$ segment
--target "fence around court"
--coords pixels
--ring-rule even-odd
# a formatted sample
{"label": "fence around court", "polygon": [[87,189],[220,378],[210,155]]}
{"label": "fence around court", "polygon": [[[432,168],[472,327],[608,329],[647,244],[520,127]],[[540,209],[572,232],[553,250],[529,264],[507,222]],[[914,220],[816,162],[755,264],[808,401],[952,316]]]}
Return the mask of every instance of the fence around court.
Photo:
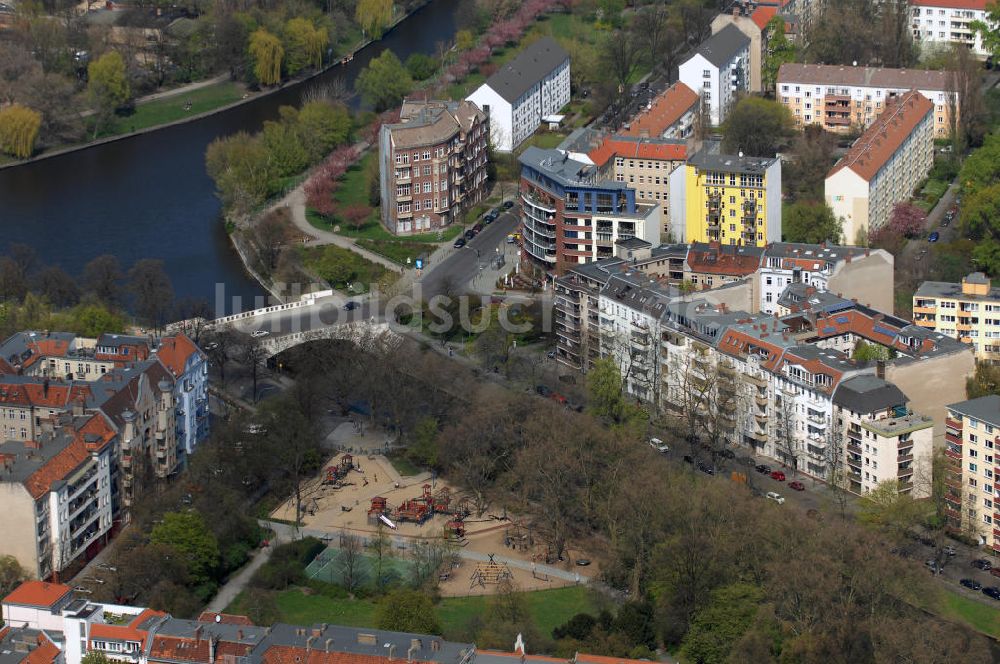
{"label": "fence around court", "polygon": [[[346,565],[340,549],[333,545],[329,545],[306,566],[305,573],[308,578],[336,585],[343,585]],[[392,538],[391,543],[391,555],[383,555],[382,572],[384,582],[399,581],[406,583],[413,578],[414,561],[408,558],[400,557],[400,549],[406,547],[407,543],[403,539]],[[353,572],[358,586],[374,586],[377,567],[377,557],[364,550],[357,554],[358,558]]]}

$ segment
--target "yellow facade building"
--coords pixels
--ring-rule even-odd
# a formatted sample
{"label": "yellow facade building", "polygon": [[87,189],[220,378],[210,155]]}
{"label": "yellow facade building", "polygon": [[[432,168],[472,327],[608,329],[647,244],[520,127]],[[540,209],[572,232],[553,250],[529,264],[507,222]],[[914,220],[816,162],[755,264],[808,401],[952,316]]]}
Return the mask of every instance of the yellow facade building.
{"label": "yellow facade building", "polygon": [[992,364],[1000,363],[1000,288],[992,287],[990,279],[980,272],[975,272],[962,279],[961,284],[946,282],[923,282],[913,296],[913,317],[916,324],[972,345],[977,359]]}
{"label": "yellow facade building", "polygon": [[769,243],[781,240],[781,165],[778,159],[719,154],[712,143],[672,172],[670,178],[670,235],[674,242],[717,242],[728,245],[763,246]]}

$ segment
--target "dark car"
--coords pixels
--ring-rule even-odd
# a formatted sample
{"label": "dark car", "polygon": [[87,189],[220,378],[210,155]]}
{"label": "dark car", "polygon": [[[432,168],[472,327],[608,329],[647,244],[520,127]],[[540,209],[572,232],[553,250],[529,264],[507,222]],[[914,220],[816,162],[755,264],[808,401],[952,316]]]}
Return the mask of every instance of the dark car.
{"label": "dark car", "polygon": [[960,582],[961,585],[972,590],[976,591],[981,590],[982,586],[979,582],[972,579],[961,579]]}
{"label": "dark car", "polygon": [[798,481],[794,481],[789,483],[788,487],[796,491],[804,491],[805,487],[803,483]]}
{"label": "dark car", "polygon": [[537,385],[535,389],[536,393],[541,396],[546,397],[552,394],[552,390],[544,385]]}
{"label": "dark car", "polygon": [[483,223],[484,225],[488,225],[495,221],[495,217],[492,216],[488,214],[484,215],[482,224]]}
{"label": "dark car", "polygon": [[971,565],[981,570],[988,571],[992,570],[992,566],[991,562],[985,559],[976,559],[971,561]]}
{"label": "dark car", "polygon": [[938,241],[940,236],[939,232],[935,231],[930,234],[928,238],[928,242],[933,243]]}
{"label": "dark car", "polygon": [[460,237],[455,240],[454,245],[453,243],[454,248],[460,248],[464,247],[466,243],[466,239],[462,237]]}
{"label": "dark car", "polygon": [[698,464],[698,469],[703,472],[709,475],[714,475],[715,471],[713,467],[703,463]]}
{"label": "dark car", "polygon": [[765,474],[770,474],[771,470],[770,466],[764,464],[760,464],[755,467],[755,469],[758,473]]}
{"label": "dark car", "polygon": [[686,454],[683,458],[684,462],[692,464],[694,463],[694,461],[692,457]]}
{"label": "dark car", "polygon": [[994,587],[982,587],[982,593],[990,597],[995,600],[1000,600],[1000,588]]}
{"label": "dark car", "polygon": [[476,235],[476,231],[470,228],[470,229],[466,230],[464,234],[464,237],[471,240]]}
{"label": "dark car", "polygon": [[513,201],[504,201],[502,205],[503,209],[506,210],[510,209],[513,207],[514,203]]}
{"label": "dark car", "polygon": [[485,227],[481,224],[477,224],[473,226],[471,230],[476,234],[480,233],[483,229]]}
{"label": "dark car", "polygon": [[719,454],[722,458],[731,459],[735,459],[735,454],[732,450],[724,449],[719,452]]}
{"label": "dark car", "polygon": [[351,311],[361,306],[355,301],[349,301],[342,307],[346,311]]}

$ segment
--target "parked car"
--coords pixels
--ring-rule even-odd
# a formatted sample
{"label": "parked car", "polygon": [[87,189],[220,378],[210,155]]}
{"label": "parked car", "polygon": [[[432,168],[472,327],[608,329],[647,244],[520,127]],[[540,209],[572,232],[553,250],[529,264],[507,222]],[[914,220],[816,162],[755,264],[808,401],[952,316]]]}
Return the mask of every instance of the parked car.
{"label": "parked car", "polygon": [[996,567],[992,567],[989,573],[993,576],[1000,578],[1000,568]]}
{"label": "parked car", "polygon": [[210,342],[204,346],[204,350],[207,351],[212,351],[218,348],[219,344],[216,342]]}
{"label": "parked car", "polygon": [[990,571],[992,567],[991,562],[985,559],[976,559],[971,561],[972,566],[984,571]]}
{"label": "parked car", "polygon": [[766,498],[771,500],[779,504],[784,504],[785,500],[781,495],[776,492],[766,492]]}
{"label": "parked car", "polygon": [[453,243],[454,248],[460,248],[464,247],[466,243],[466,239],[462,237],[460,237],[455,240],[454,245]]}
{"label": "parked car", "polygon": [[670,449],[668,445],[664,443],[661,439],[657,438],[651,438],[649,441],[650,446],[662,453],[667,453]]}
{"label": "parked car", "polygon": [[685,455],[683,458],[684,462],[691,464],[695,463],[694,462],[693,458],[689,455]]}
{"label": "parked car", "polygon": [[982,587],[982,593],[990,597],[995,600],[1000,600],[1000,588],[994,587]]}
{"label": "parked car", "polygon": [[502,206],[504,210],[508,210],[512,208],[515,202],[511,201],[504,201],[502,205]]}
{"label": "parked car", "polygon": [[697,468],[701,471],[709,475],[714,475],[716,470],[707,464],[703,463],[699,463]]}
{"label": "parked car", "polygon": [[535,389],[536,393],[541,396],[546,397],[552,394],[552,390],[544,385],[537,385]]}
{"label": "parked car", "polygon": [[775,470],[770,473],[771,478],[777,481],[785,481],[786,477],[782,470]]}
{"label": "parked car", "polygon": [[763,474],[770,474],[771,470],[770,466],[764,464],[760,464],[755,467],[756,472]]}
{"label": "parked car", "polygon": [[351,311],[361,306],[355,301],[348,301],[343,308],[346,311]]}
{"label": "parked car", "polygon": [[91,590],[82,586],[75,586],[73,589],[74,592],[82,594],[92,594]]}
{"label": "parked car", "polygon": [[473,226],[471,230],[476,234],[481,233],[484,228],[485,227],[481,224],[477,224]]}
{"label": "parked car", "polygon": [[258,338],[266,336],[270,333],[266,330],[262,329],[259,329],[252,332],[251,335],[252,338]]}
{"label": "parked car", "polygon": [[975,591],[981,590],[982,586],[979,582],[972,579],[960,579],[960,585]]}
{"label": "parked car", "polygon": [[719,454],[722,458],[731,459],[735,459],[735,454],[732,450],[724,449],[719,452]]}
{"label": "parked car", "polygon": [[566,397],[558,393],[552,392],[549,397],[553,400],[562,405],[567,405],[568,401]]}
{"label": "parked car", "polygon": [[804,491],[805,487],[803,483],[799,481],[794,481],[789,483],[789,488],[796,491]]}
{"label": "parked car", "polygon": [[938,241],[940,236],[939,232],[935,231],[930,234],[928,238],[928,242],[933,243]]}
{"label": "parked car", "polygon": [[470,228],[471,229],[466,230],[464,234],[465,239],[471,239],[476,236],[476,231]]}
{"label": "parked car", "polygon": [[508,234],[506,238],[506,243],[511,244],[515,243],[516,239],[515,235],[513,234]]}
{"label": "parked car", "polygon": [[947,555],[951,557],[957,555],[957,550],[952,546],[948,545],[948,546],[943,547],[943,552]]}

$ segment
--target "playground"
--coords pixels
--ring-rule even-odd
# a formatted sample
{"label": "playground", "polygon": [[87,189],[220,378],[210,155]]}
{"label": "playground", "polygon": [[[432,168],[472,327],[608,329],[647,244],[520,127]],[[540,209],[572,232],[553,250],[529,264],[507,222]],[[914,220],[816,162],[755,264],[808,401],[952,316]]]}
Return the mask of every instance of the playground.
{"label": "playground", "polygon": [[[518,518],[489,512],[478,517],[469,501],[455,488],[428,473],[402,477],[384,456],[371,452],[337,453],[327,461],[318,477],[303,482],[301,524],[303,532],[323,538],[329,545],[306,570],[309,577],[336,583],[340,568],[338,543],[342,534],[354,534],[367,544],[381,534],[388,539],[393,560],[389,567],[394,576],[407,580],[410,568],[409,551],[417,540],[450,542],[452,554],[439,573],[439,586],[442,596],[491,595],[501,583],[509,581],[522,590],[540,590],[584,583],[598,573],[596,565],[578,566],[575,561],[590,556],[572,546],[561,561],[547,560],[545,542]],[[295,496],[276,507],[270,518],[288,523],[295,519]]]}

